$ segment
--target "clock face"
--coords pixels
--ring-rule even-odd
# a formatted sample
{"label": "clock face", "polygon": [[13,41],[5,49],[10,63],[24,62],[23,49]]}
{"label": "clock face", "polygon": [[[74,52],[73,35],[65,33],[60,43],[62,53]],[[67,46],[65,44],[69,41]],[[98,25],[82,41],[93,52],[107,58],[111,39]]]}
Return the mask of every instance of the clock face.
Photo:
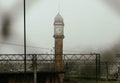
{"label": "clock face", "polygon": [[56,29],[56,33],[59,35],[62,34],[62,28],[61,27],[57,27]]}

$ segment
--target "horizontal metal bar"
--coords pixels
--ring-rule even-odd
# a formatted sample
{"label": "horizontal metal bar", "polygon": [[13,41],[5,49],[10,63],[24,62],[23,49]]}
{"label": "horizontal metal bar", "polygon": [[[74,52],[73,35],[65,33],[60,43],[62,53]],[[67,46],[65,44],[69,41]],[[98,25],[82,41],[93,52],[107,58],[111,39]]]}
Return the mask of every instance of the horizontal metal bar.
{"label": "horizontal metal bar", "polygon": [[[101,55],[98,53],[89,53],[91,54],[87,53],[89,54],[61,54],[64,55]],[[54,54],[25,54],[28,55],[56,55]],[[1,55],[25,55],[23,54],[0,54]]]}

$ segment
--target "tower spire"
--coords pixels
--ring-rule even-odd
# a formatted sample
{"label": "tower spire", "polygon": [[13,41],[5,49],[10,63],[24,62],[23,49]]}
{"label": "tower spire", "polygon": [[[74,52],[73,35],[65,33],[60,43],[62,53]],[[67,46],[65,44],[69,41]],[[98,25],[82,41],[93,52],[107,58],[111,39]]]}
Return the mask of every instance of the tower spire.
{"label": "tower spire", "polygon": [[60,13],[60,12],[61,6],[60,8],[61,4],[60,6],[60,0],[58,0],[58,13]]}

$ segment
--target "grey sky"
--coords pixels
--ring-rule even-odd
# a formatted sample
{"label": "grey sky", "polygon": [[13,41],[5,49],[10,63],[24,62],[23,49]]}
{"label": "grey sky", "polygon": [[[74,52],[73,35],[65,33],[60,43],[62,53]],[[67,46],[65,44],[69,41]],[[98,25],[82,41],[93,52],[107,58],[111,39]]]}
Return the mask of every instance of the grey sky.
{"label": "grey sky", "polygon": [[[101,0],[60,0],[60,12],[63,18],[64,18],[65,28],[64,51],[65,50],[82,51],[90,49],[93,49],[89,51],[99,50],[98,49],[108,48],[112,46],[119,41],[120,35],[120,18],[118,14],[113,10],[104,2]],[[58,0],[39,0],[33,4],[29,9],[28,7],[27,16],[27,41],[29,45],[34,46],[45,48],[50,48],[51,50],[54,46],[53,30],[53,26],[54,18],[57,14],[58,12]],[[14,30],[14,34],[15,36],[10,42],[21,44],[23,43],[23,16],[21,13],[18,18],[15,21],[13,25]],[[0,0],[0,4],[2,4],[4,10],[8,10],[13,4],[14,6],[14,1],[17,1],[15,0],[9,0],[12,2],[7,1],[7,3],[5,3],[5,0]],[[16,36],[17,34],[17,38]]]}

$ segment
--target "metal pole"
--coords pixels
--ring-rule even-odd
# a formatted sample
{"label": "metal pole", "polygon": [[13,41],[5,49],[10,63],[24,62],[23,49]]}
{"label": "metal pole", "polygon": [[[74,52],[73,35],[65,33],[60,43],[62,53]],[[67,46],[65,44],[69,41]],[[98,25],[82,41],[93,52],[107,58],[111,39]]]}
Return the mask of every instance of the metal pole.
{"label": "metal pole", "polygon": [[106,76],[107,83],[109,81],[108,78],[108,62],[106,62],[106,66],[107,78]]}
{"label": "metal pole", "polygon": [[101,79],[101,59],[100,61],[101,58],[99,53],[99,83],[100,83]]}
{"label": "metal pole", "polygon": [[120,69],[118,64],[118,70],[117,74],[118,76],[117,80],[119,81],[119,71],[120,73],[119,69]]}
{"label": "metal pole", "polygon": [[101,66],[100,61],[100,54],[96,54],[96,83],[100,83],[100,64]]}
{"label": "metal pole", "polygon": [[96,54],[96,83],[98,83],[98,65],[97,58],[98,58]]}
{"label": "metal pole", "polygon": [[24,12],[24,70],[25,82],[26,83],[26,1],[24,0],[23,2],[24,6],[23,4],[24,8],[23,6]]}
{"label": "metal pole", "polygon": [[37,59],[36,55],[33,55],[33,61],[34,73],[34,83],[37,83],[37,62],[36,64]]}

